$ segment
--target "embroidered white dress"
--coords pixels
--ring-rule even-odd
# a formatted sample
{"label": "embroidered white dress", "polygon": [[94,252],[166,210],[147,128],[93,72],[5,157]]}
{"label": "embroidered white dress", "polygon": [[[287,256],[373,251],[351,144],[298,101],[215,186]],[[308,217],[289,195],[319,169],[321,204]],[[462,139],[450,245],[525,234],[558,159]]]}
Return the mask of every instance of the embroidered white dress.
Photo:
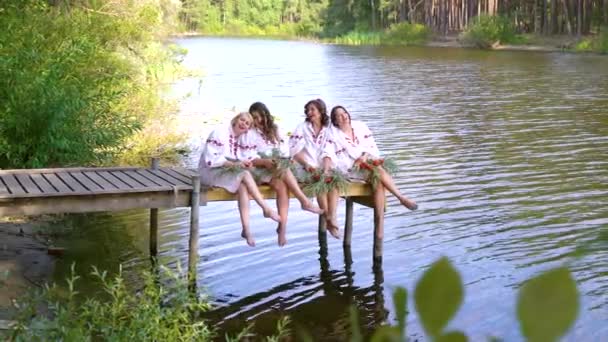
{"label": "embroidered white dress", "polygon": [[[305,160],[310,166],[317,167],[321,167],[321,155],[323,147],[328,134],[329,134],[329,127],[322,127],[321,131],[317,134],[314,133],[313,123],[305,122],[297,126],[295,130],[290,137],[289,142],[289,152],[292,157],[299,152],[304,151],[303,155]],[[298,164],[296,171],[296,177],[300,178],[304,176],[305,172],[302,166]]]}
{"label": "embroidered white dress", "polygon": [[364,152],[370,154],[372,158],[379,158],[381,155],[371,131],[365,123],[361,121],[352,120],[351,124],[353,131],[353,139],[347,136],[343,131],[333,125],[327,138],[322,153],[322,158],[327,157],[331,159],[333,166],[347,175],[350,180],[366,180],[365,173],[353,171],[354,163]]}
{"label": "embroidered white dress", "polygon": [[[261,131],[254,129],[250,129],[247,133],[240,136],[239,139],[239,145],[244,148],[239,149],[238,158],[242,160],[252,160],[261,158],[260,153],[268,155],[272,154],[273,149],[279,149],[281,153],[281,156],[288,157],[290,153],[284,137],[279,130],[278,135],[279,141],[275,143],[265,138]],[[259,184],[271,182],[272,176],[264,171],[267,169],[260,169],[259,172],[254,171],[257,175],[256,179]]]}
{"label": "embroidered white dress", "polygon": [[239,159],[239,155],[243,153],[241,150],[246,150],[248,146],[239,145],[239,140],[235,135],[230,125],[219,127],[211,132],[205,143],[198,166],[200,176],[201,184],[214,187],[221,187],[234,194],[240,185],[245,172],[242,172],[238,174],[226,173],[221,169],[224,164],[229,159],[233,161]]}

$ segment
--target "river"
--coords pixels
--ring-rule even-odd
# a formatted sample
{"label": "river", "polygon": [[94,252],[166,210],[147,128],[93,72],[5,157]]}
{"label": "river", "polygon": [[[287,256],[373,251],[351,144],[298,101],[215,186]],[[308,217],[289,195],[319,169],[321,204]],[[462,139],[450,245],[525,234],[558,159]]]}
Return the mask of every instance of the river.
{"label": "river", "polygon": [[[245,111],[253,101],[264,101],[287,131],[303,120],[303,103],[319,96],[331,106],[341,104],[356,118],[368,122],[381,149],[399,161],[398,186],[421,206],[415,213],[400,207],[391,196],[386,213],[383,268],[372,269],[373,211],[355,204],[351,257],[343,251],[341,241],[329,238],[326,249],[319,247],[315,216],[302,212],[293,200],[289,218],[288,245],[278,248],[273,225],[252,205],[252,225],[258,246],[250,249],[241,238],[235,203],[212,203],[201,210],[198,286],[218,307],[207,317],[223,331],[235,331],[251,320],[260,332],[270,332],[278,317],[288,313],[296,326],[304,327],[318,340],[343,340],[347,338],[349,304],[355,303],[361,314],[362,325],[370,329],[381,322],[394,322],[391,292],[397,286],[405,286],[412,294],[416,281],[431,263],[446,255],[459,271],[465,286],[465,300],[449,328],[464,330],[474,342],[494,335],[509,341],[522,341],[516,317],[517,288],[527,279],[549,268],[566,265],[573,271],[581,296],[580,316],[566,340],[600,340],[608,338],[608,250],[600,235],[608,229],[608,57],[591,55],[521,52],[494,52],[447,48],[351,47],[289,41],[206,38],[188,38],[175,41],[189,51],[184,64],[205,71],[201,82],[197,77],[176,83],[171,92],[191,96],[181,102],[180,121],[196,146],[205,135],[203,122],[211,115],[232,108]],[[59,224],[75,228],[67,243],[69,252],[59,261],[56,278],[62,278],[73,260],[84,270],[92,264],[113,268],[119,262],[124,265],[126,277],[136,279],[134,270],[148,267],[147,248],[148,212],[138,210],[120,213],[72,216]],[[187,259],[189,209],[160,210],[160,262],[175,269]],[[424,336],[411,299],[407,334],[414,338]],[[186,163],[194,167],[199,154],[196,148]],[[338,210],[343,223],[344,202]]]}

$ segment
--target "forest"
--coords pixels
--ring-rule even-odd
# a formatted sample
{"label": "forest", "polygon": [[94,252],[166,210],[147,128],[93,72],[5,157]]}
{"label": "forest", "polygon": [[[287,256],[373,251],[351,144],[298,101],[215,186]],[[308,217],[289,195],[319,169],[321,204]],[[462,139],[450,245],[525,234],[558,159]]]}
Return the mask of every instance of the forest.
{"label": "forest", "polygon": [[496,26],[508,25],[518,33],[532,33],[540,35],[574,35],[578,36],[598,33],[603,25],[608,25],[608,0],[181,0],[182,4],[181,19],[188,30],[211,34],[228,34],[271,35],[278,34],[315,37],[336,37],[352,32],[368,32],[386,29],[398,23],[421,24],[436,34],[445,35],[460,33],[478,18],[499,18]]}

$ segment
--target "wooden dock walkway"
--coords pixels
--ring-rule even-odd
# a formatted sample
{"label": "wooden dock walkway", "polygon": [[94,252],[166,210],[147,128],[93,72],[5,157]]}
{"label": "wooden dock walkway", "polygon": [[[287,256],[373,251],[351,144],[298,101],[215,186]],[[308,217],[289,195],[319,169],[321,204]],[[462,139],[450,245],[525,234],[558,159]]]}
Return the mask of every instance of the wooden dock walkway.
{"label": "wooden dock walkway", "polygon": [[[158,160],[154,159],[150,168],[125,167],[105,168],[22,169],[16,170],[0,170],[0,216],[32,215],[126,210],[138,208],[150,208],[150,255],[155,258],[157,250],[158,208],[191,207],[191,222],[189,242],[189,274],[194,277],[198,255],[199,217],[199,206],[204,206],[209,202],[235,200],[235,195],[219,188],[201,188],[198,174],[194,171],[182,168],[167,168],[158,166]],[[372,207],[372,191],[370,185],[353,182],[342,196],[346,198],[346,212],[344,236],[344,246],[350,246],[352,230],[353,202],[367,206]],[[374,259],[380,259],[382,254],[382,240],[374,238]],[[275,192],[268,186],[261,186],[260,189],[265,199],[277,198]],[[324,221],[319,218],[319,232],[325,233]],[[376,224],[375,232],[384,227]],[[379,222],[376,217],[374,222]]]}

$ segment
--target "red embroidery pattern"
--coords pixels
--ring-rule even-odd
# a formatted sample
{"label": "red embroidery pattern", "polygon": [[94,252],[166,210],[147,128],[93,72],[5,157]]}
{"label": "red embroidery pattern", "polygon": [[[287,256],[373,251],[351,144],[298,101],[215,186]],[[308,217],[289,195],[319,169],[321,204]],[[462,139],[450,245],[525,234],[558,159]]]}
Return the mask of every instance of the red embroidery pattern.
{"label": "red embroidery pattern", "polygon": [[217,146],[224,146],[224,144],[218,140],[214,139],[208,139],[206,142],[209,144],[213,144]]}

